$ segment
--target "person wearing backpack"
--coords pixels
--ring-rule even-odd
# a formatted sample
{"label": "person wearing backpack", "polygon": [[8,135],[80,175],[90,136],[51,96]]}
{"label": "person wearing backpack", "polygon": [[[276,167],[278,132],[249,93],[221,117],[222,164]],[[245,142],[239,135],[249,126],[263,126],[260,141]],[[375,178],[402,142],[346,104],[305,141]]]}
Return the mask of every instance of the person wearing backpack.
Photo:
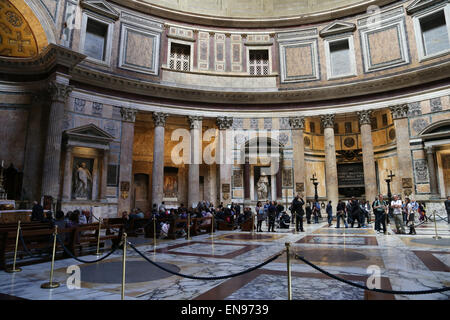
{"label": "person wearing backpack", "polygon": [[387,235],[386,222],[386,217],[388,204],[384,199],[383,201],[383,196],[381,193],[378,197],[378,199],[373,202],[372,206],[375,217],[375,229],[377,233],[381,233],[381,225],[383,228],[383,233]]}
{"label": "person wearing backpack", "polygon": [[296,231],[304,232],[303,225],[303,217],[305,213],[303,209],[303,205],[306,203],[304,201],[298,194],[293,200],[291,207],[292,207],[293,214],[297,215],[296,216]]}

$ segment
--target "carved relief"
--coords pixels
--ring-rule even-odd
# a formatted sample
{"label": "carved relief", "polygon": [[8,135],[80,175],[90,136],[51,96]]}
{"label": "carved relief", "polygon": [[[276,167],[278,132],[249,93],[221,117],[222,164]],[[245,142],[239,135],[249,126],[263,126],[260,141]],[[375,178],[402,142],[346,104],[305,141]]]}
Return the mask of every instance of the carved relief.
{"label": "carved relief", "polygon": [[439,96],[438,98],[434,98],[430,99],[430,104],[431,112],[437,112],[442,111],[442,106],[441,99]]}
{"label": "carved relief", "polygon": [[415,179],[417,183],[424,183],[428,182],[428,174],[427,161],[423,159],[419,159],[421,160],[416,160],[414,163]]}
{"label": "carved relief", "polygon": [[95,115],[102,115],[103,105],[102,103],[93,102],[92,109],[92,114]]}
{"label": "carved relief", "polygon": [[234,170],[233,173],[232,182],[233,180],[233,186],[238,188],[243,187],[243,170]]}
{"label": "carved relief", "polygon": [[408,116],[417,116],[422,115],[421,107],[420,102],[412,102],[414,103],[409,103],[408,106],[409,111],[408,112]]}
{"label": "carved relief", "polygon": [[424,128],[428,126],[428,121],[422,118],[418,119],[417,119],[412,122],[412,126],[414,130],[418,133],[421,132]]}
{"label": "carved relief", "polygon": [[348,137],[344,139],[344,145],[349,148],[354,146],[355,145],[355,141],[354,138],[350,137]]}
{"label": "carved relief", "polygon": [[86,100],[75,98],[74,101],[74,110],[77,112],[84,112],[86,103]]}
{"label": "carved relief", "polygon": [[293,169],[291,168],[283,168],[282,175],[282,187],[289,187],[289,188],[293,187]]}

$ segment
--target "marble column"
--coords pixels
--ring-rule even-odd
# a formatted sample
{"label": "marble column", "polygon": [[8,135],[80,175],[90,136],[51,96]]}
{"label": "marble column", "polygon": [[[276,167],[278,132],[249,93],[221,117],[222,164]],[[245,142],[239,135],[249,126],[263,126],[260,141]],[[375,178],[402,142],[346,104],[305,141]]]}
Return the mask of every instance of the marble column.
{"label": "marble column", "polygon": [[412,159],[409,139],[408,112],[408,104],[401,104],[399,105],[391,106],[390,109],[394,124],[396,136],[397,153],[398,167],[398,171],[395,178],[398,179],[401,190],[393,190],[393,193],[398,193],[402,192],[406,197],[414,193]]}
{"label": "marble column", "polygon": [[219,140],[218,147],[216,150],[217,160],[219,167],[219,180],[220,185],[219,192],[219,205],[221,201],[225,205],[231,203],[232,193],[231,187],[232,167],[234,161],[233,159],[231,134],[230,134],[229,130],[232,126],[233,118],[229,117],[219,117],[216,119],[216,123],[219,129]]}
{"label": "marble column", "polygon": [[132,208],[132,184],[133,178],[132,173],[133,153],[134,131],[134,126],[137,110],[132,108],[126,108],[122,107],[120,111],[122,119],[121,128],[120,162],[119,183],[118,215],[121,216],[122,212],[125,211],[129,212]]}
{"label": "marble column", "polygon": [[68,145],[66,145],[64,171],[63,197],[62,195],[63,202],[64,201],[70,201],[71,199],[72,175],[72,146]]}
{"label": "marble column", "polygon": [[101,187],[100,200],[103,202],[107,202],[107,175],[109,160],[109,150],[103,150],[102,168],[101,175]]}
{"label": "marble column", "polygon": [[305,194],[305,168],[304,145],[304,136],[305,120],[303,116],[299,116],[297,117],[291,117],[289,120],[292,132],[294,167],[294,196],[297,194]]}
{"label": "marble column", "polygon": [[203,198],[200,194],[200,185],[199,174],[200,176],[199,166],[201,162],[201,156],[202,120],[202,116],[188,116],[188,119],[190,127],[190,161],[188,169],[188,207],[194,207],[198,204],[199,200]]}
{"label": "marble column", "polygon": [[325,182],[327,197],[327,201],[331,200],[333,205],[336,206],[338,202],[339,196],[338,190],[337,167],[335,147],[334,124],[335,114],[328,114],[321,116],[321,119],[324,129],[325,160]]}
{"label": "marble column", "polygon": [[52,196],[54,200],[58,200],[60,193],[60,168],[61,154],[62,128],[65,105],[68,96],[72,90],[72,87],[53,79],[49,84],[48,90],[50,94],[51,102],[49,113],[49,117],[43,165],[42,190],[42,196]]}
{"label": "marble column", "polygon": [[168,113],[155,112],[153,113],[154,129],[154,143],[153,156],[152,179],[152,207],[154,203],[159,207],[163,200],[164,174],[164,140],[166,120]]}
{"label": "marble column", "polygon": [[433,147],[428,147],[426,148],[428,169],[429,173],[430,189],[431,196],[437,197],[438,195],[437,176],[435,163],[434,158],[434,154]]}
{"label": "marble column", "polygon": [[276,195],[275,199],[278,200],[282,200],[282,161],[279,161],[278,166],[278,170],[276,174]]}
{"label": "marble column", "polygon": [[362,150],[363,156],[364,184],[365,182],[365,195],[366,199],[372,203],[377,195],[377,183],[375,165],[374,153],[372,136],[371,131],[371,115],[372,111],[368,110],[364,110],[366,111],[357,112],[361,129]]}
{"label": "marble column", "polygon": [[249,159],[245,159],[244,168],[243,178],[244,182],[244,198],[247,202],[248,201],[250,200],[250,168]]}

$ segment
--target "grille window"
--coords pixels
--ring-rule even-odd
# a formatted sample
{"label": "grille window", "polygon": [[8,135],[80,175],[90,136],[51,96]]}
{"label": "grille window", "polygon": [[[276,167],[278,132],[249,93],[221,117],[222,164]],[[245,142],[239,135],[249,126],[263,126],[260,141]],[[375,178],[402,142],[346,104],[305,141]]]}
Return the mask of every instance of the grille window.
{"label": "grille window", "polygon": [[190,47],[191,46],[174,43],[171,44],[171,49],[169,63],[169,68],[172,69],[182,71],[189,71],[190,69]]}
{"label": "grille window", "polygon": [[249,71],[250,75],[269,75],[269,59],[268,50],[250,50],[249,53]]}

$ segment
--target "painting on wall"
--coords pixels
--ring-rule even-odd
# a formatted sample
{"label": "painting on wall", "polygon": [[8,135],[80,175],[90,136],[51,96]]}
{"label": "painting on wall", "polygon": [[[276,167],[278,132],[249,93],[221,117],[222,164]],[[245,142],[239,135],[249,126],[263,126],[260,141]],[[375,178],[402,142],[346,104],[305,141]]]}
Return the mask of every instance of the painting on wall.
{"label": "painting on wall", "polygon": [[164,186],[163,188],[164,198],[177,198],[178,194],[178,170],[172,170],[168,168],[164,168]]}

